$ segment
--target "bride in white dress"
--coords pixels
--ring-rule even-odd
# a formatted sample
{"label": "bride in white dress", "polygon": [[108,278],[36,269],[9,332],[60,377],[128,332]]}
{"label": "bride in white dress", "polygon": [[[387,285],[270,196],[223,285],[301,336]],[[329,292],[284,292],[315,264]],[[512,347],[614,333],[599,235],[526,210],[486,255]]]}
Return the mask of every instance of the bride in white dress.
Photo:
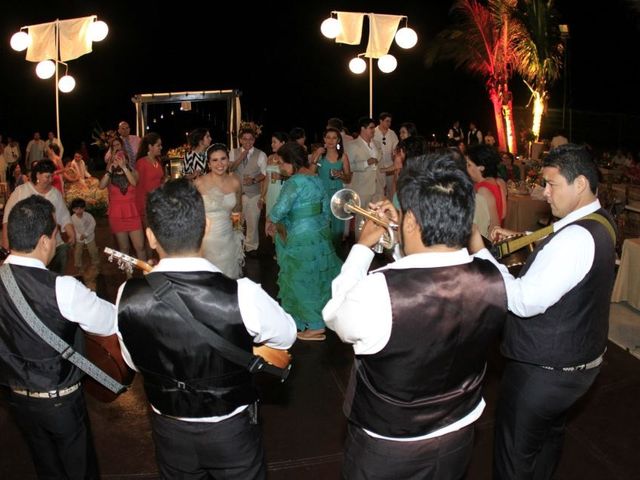
{"label": "bride in white dress", "polygon": [[[242,267],[244,263],[243,238],[242,231],[234,228],[232,220],[232,213],[239,216],[241,212],[241,182],[237,176],[228,172],[229,159],[226,145],[217,143],[209,147],[207,151],[207,157],[209,173],[199,177],[193,182],[203,197],[206,215],[210,222],[211,226],[203,241],[204,256],[227,276],[236,279],[242,277]],[[238,220],[237,224],[242,225]]]}

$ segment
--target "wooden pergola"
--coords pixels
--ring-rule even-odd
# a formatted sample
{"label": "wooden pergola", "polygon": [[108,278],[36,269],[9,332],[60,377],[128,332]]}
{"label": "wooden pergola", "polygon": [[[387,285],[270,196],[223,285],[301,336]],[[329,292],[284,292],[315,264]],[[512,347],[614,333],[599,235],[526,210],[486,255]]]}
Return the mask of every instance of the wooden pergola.
{"label": "wooden pergola", "polygon": [[138,136],[144,136],[148,122],[148,108],[149,104],[195,102],[227,101],[227,118],[229,127],[227,132],[229,148],[237,148],[238,144],[237,133],[239,129],[241,119],[240,90],[234,89],[229,90],[194,91],[159,93],[137,94],[130,100],[135,104],[136,112],[136,132]]}

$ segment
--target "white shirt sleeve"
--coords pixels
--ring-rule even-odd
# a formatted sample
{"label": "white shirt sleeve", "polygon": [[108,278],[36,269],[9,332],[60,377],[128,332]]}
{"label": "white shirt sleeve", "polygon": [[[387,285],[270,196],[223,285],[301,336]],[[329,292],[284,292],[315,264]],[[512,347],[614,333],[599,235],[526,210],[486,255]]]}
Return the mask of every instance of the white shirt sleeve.
{"label": "white shirt sleeve", "polygon": [[586,229],[578,225],[569,225],[556,234],[538,253],[533,263],[523,277],[515,278],[508,271],[505,266],[498,263],[486,249],[481,250],[475,256],[489,260],[498,266],[505,282],[508,301],[508,307],[511,312],[520,317],[529,317],[543,313],[550,307],[559,301],[563,296],[580,282],[590,270],[594,260],[595,246],[592,236]]}
{"label": "white shirt sleeve", "polygon": [[392,318],[390,299],[385,277],[382,273],[374,273],[367,276],[367,271],[373,258],[373,252],[365,246],[356,244],[352,249],[339,274],[332,282],[332,297],[323,309],[323,318],[328,327],[335,331],[343,342],[353,344],[355,354],[373,354],[381,351],[388,342],[391,334]]}
{"label": "white shirt sleeve", "polygon": [[257,163],[261,173],[266,176],[267,161],[267,157],[265,153],[261,152],[258,158]]}
{"label": "white shirt sleeve", "polygon": [[261,286],[246,278],[238,279],[238,300],[241,315],[246,329],[254,338],[254,343],[264,343],[268,346],[279,349],[289,349],[296,339],[296,326],[292,317],[280,307],[278,303],[274,300],[263,290]]}
{"label": "white shirt sleeve", "polygon": [[122,357],[126,364],[132,369],[137,372],[139,371],[136,367],[126,346],[123,340],[122,335],[119,329],[118,320],[118,308],[121,298],[125,284],[126,283],[122,283],[119,288],[117,293],[116,300],[116,306],[114,310],[114,316],[116,327],[116,333],[118,338],[121,351]]}
{"label": "white shirt sleeve", "polygon": [[96,294],[74,278],[69,276],[61,276],[56,278],[56,295],[58,307],[62,315],[68,320],[78,324],[85,331],[103,336],[111,335],[117,331],[115,322],[116,314],[115,306],[111,303],[100,298]]}

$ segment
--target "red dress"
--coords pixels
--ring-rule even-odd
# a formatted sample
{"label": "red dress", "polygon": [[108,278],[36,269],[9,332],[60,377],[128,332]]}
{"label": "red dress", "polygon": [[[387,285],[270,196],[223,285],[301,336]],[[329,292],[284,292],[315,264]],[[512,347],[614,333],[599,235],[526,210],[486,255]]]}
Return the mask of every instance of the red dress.
{"label": "red dress", "polygon": [[500,187],[497,184],[486,181],[482,181],[475,184],[473,184],[476,192],[482,187],[487,188],[493,195],[495,200],[498,217],[502,223],[504,207],[503,205],[502,194]]}
{"label": "red dress", "polygon": [[137,160],[136,165],[136,169],[138,173],[138,181],[136,187],[136,205],[142,219],[145,217],[145,210],[146,200],[148,193],[156,189],[161,185],[164,174],[161,162],[159,161],[155,162],[155,166],[146,156]]}
{"label": "red dress", "polygon": [[128,186],[126,194],[122,193],[119,187],[110,183],[108,186],[109,200],[108,215],[109,223],[112,233],[130,232],[142,229],[141,219],[136,204],[136,187],[131,185]]}

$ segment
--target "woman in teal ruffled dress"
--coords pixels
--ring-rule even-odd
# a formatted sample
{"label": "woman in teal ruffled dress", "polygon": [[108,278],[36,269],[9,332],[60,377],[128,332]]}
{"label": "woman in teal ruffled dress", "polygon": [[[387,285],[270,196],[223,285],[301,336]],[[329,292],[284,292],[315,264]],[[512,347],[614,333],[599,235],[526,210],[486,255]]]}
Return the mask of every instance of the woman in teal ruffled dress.
{"label": "woman in teal ruffled dress", "polygon": [[[344,150],[344,146],[342,140],[341,132],[334,128],[330,127],[325,130],[323,137],[324,143],[324,152],[319,158],[315,166],[318,176],[322,182],[328,195],[329,199],[338,191],[344,188],[344,183],[349,183],[351,176],[350,166],[348,156]],[[337,251],[344,235],[345,225],[345,221],[331,215],[330,225],[332,240]],[[314,165],[309,166],[313,169]]]}
{"label": "woman in teal ruffled dress", "polygon": [[299,330],[298,338],[302,340],[325,340],[325,326],[320,312],[331,296],[331,282],[338,275],[342,263],[336,254],[332,244],[329,223],[331,214],[329,206],[329,199],[321,181],[310,168],[307,154],[303,147],[294,142],[289,142],[279,149],[278,153],[283,162],[281,168],[283,173],[291,177],[284,184],[278,199],[267,219],[267,233],[275,238],[277,258],[280,269],[278,277],[279,295],[282,306],[294,319]]}

